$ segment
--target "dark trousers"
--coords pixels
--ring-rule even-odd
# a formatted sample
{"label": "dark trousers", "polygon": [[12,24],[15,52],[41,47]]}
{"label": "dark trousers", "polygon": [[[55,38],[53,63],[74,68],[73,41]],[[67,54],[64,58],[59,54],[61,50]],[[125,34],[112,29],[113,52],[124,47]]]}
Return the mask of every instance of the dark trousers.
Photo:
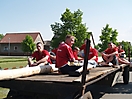
{"label": "dark trousers", "polygon": [[83,66],[75,66],[77,65],[69,66],[68,64],[63,67],[59,68],[59,71],[63,74],[68,74],[70,72],[75,71]]}

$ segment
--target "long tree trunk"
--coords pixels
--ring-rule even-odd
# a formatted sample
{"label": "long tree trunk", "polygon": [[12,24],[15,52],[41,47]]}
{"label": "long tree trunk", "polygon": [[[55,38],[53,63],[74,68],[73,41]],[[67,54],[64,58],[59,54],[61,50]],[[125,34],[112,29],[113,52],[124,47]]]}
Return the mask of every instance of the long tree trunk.
{"label": "long tree trunk", "polygon": [[16,69],[2,70],[0,70],[0,80],[10,79],[14,79],[15,78],[28,76],[36,74],[45,73],[49,73],[53,71],[56,71],[58,69],[53,66],[40,64],[39,66],[29,67],[20,68]]}

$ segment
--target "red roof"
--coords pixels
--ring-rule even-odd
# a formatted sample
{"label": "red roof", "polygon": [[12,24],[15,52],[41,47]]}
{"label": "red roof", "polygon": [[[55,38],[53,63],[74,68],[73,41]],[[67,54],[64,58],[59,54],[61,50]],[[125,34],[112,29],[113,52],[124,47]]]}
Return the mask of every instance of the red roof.
{"label": "red roof", "polygon": [[[21,43],[23,41],[27,35],[30,35],[33,38],[33,41],[35,41],[36,37],[39,35],[41,36],[39,32],[32,32],[32,33],[8,33],[1,39],[0,43],[9,43],[10,42],[10,43]],[[42,37],[41,38],[42,38]]]}

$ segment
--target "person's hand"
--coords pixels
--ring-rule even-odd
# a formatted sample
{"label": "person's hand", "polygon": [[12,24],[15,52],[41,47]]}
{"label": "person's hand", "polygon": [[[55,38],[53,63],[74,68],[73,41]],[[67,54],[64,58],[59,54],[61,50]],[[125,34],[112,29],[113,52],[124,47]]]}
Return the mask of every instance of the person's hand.
{"label": "person's hand", "polygon": [[111,56],[109,54],[105,54],[106,58],[107,57]]}
{"label": "person's hand", "polygon": [[99,53],[102,55],[105,55],[105,53],[103,52]]}
{"label": "person's hand", "polygon": [[31,67],[39,65],[37,63],[33,63],[32,65],[31,63]]}

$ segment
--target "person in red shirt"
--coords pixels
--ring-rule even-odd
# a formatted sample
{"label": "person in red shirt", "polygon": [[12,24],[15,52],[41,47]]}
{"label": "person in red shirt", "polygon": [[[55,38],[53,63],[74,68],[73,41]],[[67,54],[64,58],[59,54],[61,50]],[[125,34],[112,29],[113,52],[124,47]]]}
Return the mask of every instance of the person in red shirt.
{"label": "person in red shirt", "polygon": [[[37,49],[38,50],[34,52],[28,59],[28,63],[30,67],[40,65],[38,64],[42,63],[46,64],[51,63],[50,56],[49,52],[46,50],[44,50],[43,44],[40,42],[39,41],[36,45]],[[33,59],[36,59],[36,62],[33,62]]]}
{"label": "person in red shirt", "polygon": [[83,43],[81,47],[80,46],[80,51],[83,51],[81,55],[82,58],[83,56],[83,59],[86,52],[85,47],[86,47],[86,43],[87,39],[85,39],[84,41],[84,45]]}
{"label": "person in red shirt", "polygon": [[[90,46],[89,53],[87,56],[88,56],[88,61],[87,70],[90,70],[88,69],[93,68],[97,66],[98,64],[97,65],[98,59],[98,51],[94,48],[91,47],[93,46]],[[80,67],[80,68],[76,70],[76,71],[71,73],[70,75],[76,76],[80,76],[83,70],[83,67]],[[86,55],[86,43],[88,39],[87,39],[83,42],[86,42],[82,45],[81,50],[84,50],[84,55]],[[82,62],[83,64],[83,61]]]}
{"label": "person in red shirt", "polygon": [[125,56],[125,51],[123,50],[121,45],[119,45],[118,48],[118,53],[119,57],[124,58],[125,57],[124,54]]}
{"label": "person in red shirt", "polygon": [[117,45],[115,45],[111,42],[108,43],[108,48],[102,52],[101,53],[102,57],[105,62],[105,63],[107,66],[110,62],[114,65],[118,65],[118,48],[115,46]]}
{"label": "person in red shirt", "polygon": [[119,63],[123,64],[127,64],[131,66],[132,65],[131,61],[130,63],[126,58],[125,60],[125,51],[123,50],[121,45],[119,45],[118,48],[118,55],[119,55],[118,59]]}
{"label": "person in red shirt", "polygon": [[[88,58],[88,63],[89,67],[96,67],[97,66],[98,58],[98,51],[94,48],[91,46],[90,47]],[[80,47],[81,48],[79,49],[84,51],[84,56],[86,52],[86,38],[84,42],[84,44]]]}
{"label": "person in red shirt", "polygon": [[59,44],[59,46],[57,50],[56,57],[56,67],[60,69],[58,70],[63,74],[67,74],[72,71],[74,71],[81,67],[83,66],[69,66],[68,64],[69,60],[70,62],[74,62],[75,61],[75,57],[74,57],[72,48],[71,48],[74,43],[75,37],[71,35],[67,35],[65,39],[65,42]]}
{"label": "person in red shirt", "polygon": [[84,59],[80,57],[78,57],[78,54],[80,50],[79,48],[75,46],[73,50],[73,54],[75,58],[75,60],[79,60],[79,61]]}
{"label": "person in red shirt", "polygon": [[56,56],[57,48],[53,49],[50,51],[53,52]]}

